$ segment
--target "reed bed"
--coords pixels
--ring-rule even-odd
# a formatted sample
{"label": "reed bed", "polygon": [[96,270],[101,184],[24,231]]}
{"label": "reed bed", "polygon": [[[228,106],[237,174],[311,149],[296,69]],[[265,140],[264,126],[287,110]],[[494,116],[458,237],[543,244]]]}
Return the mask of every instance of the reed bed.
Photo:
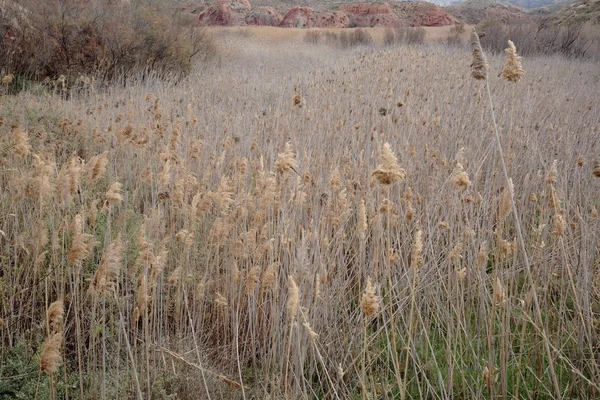
{"label": "reed bed", "polygon": [[555,58],[518,59],[508,50],[509,64],[500,55],[475,64],[480,81],[471,77],[469,50],[432,45],[343,50],[297,42],[279,45],[223,34],[224,55],[218,65],[202,65],[188,80],[130,79],[124,86],[84,87],[67,95],[59,88],[39,95],[28,91],[3,100],[0,153],[0,357],[8,362],[11,348],[23,343],[33,364],[39,359],[36,392],[58,398],[291,398],[347,399],[436,398],[596,398],[600,393],[598,318],[600,303],[599,188],[600,86],[598,65]]}

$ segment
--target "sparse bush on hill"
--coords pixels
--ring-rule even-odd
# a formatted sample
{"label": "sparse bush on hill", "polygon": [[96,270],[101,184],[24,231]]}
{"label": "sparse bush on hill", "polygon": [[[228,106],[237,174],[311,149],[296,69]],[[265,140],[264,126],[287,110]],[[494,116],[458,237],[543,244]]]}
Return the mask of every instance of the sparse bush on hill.
{"label": "sparse bush on hill", "polygon": [[0,69],[4,75],[11,74],[37,80],[64,76],[67,84],[82,75],[90,75],[105,79],[110,79],[142,71],[155,71],[161,74],[183,75],[189,72],[195,60],[212,57],[216,49],[206,32],[197,28],[193,17],[154,5],[136,2],[116,4],[107,0],[92,3],[73,0],[49,1],[24,0],[19,2],[7,1],[3,3],[0,24]]}

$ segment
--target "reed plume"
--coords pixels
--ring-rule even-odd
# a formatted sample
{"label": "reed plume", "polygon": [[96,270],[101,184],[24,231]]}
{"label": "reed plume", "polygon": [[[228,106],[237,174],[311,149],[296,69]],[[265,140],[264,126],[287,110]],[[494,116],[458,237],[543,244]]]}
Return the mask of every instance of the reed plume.
{"label": "reed plume", "polygon": [[275,164],[276,170],[280,173],[285,173],[291,170],[297,173],[296,169],[298,167],[296,159],[296,155],[294,152],[290,142],[286,142],[283,153],[279,153],[278,158]]}
{"label": "reed plume", "polygon": [[105,210],[112,206],[116,206],[120,204],[123,200],[122,189],[123,185],[118,182],[114,182],[109,188],[105,195],[105,199],[104,208]]}
{"label": "reed plume", "polygon": [[59,368],[62,362],[62,357],[60,353],[60,349],[62,345],[63,339],[63,332],[58,332],[48,337],[43,346],[40,358],[40,368],[42,372],[49,374],[58,372],[58,368]]}
{"label": "reed plume", "polygon": [[472,77],[478,80],[485,80],[487,77],[488,66],[487,65],[487,61],[483,53],[477,32],[473,31],[472,34],[471,46],[472,48],[472,62],[471,66],[472,70]]}
{"label": "reed plume", "polygon": [[388,142],[383,145],[380,157],[380,163],[372,174],[378,181],[381,185],[390,185],[401,180],[405,179],[406,175],[405,170],[399,167],[397,159]]}
{"label": "reed plume", "polygon": [[517,83],[521,79],[525,72],[522,66],[521,61],[521,57],[517,55],[516,50],[514,43],[510,40],[508,40],[508,45],[509,47],[504,50],[507,54],[504,66],[502,72],[502,77],[508,81]]}
{"label": "reed plume", "polygon": [[595,177],[600,178],[600,162],[595,160],[593,170],[592,172]]}
{"label": "reed plume", "polygon": [[424,262],[423,253],[422,230],[417,230],[414,237],[414,241],[412,249],[411,258],[411,266],[415,271],[420,269]]}
{"label": "reed plume", "polygon": [[95,156],[86,164],[85,168],[88,182],[93,182],[101,178],[105,171],[108,164],[108,151],[107,151]]}
{"label": "reed plume", "polygon": [[99,267],[94,276],[89,289],[91,293],[98,295],[104,295],[111,291],[115,291],[116,286],[121,266],[122,254],[123,250],[121,240],[121,234],[119,234],[116,239],[112,241],[105,251],[100,263]]}
{"label": "reed plume", "polygon": [[62,300],[57,300],[51,304],[48,308],[46,313],[48,326],[50,330],[49,334],[50,333],[57,333],[63,331],[64,311],[64,304]]}
{"label": "reed plume", "polygon": [[366,286],[361,298],[360,307],[365,316],[369,318],[373,316],[379,312],[380,308],[380,304],[381,300],[379,296],[376,295],[375,288],[372,284],[370,277],[368,277]]}
{"label": "reed plume", "polygon": [[299,296],[299,289],[293,277],[290,275],[288,278],[288,295],[286,305],[289,320],[293,322],[295,319],[298,310]]}
{"label": "reed plume", "polygon": [[24,157],[30,154],[31,147],[29,141],[29,137],[28,133],[23,131],[17,126],[12,133],[14,145],[13,146],[14,153],[20,157]]}
{"label": "reed plume", "polygon": [[454,173],[453,180],[454,183],[459,189],[464,190],[470,186],[471,182],[461,163],[457,162]]}

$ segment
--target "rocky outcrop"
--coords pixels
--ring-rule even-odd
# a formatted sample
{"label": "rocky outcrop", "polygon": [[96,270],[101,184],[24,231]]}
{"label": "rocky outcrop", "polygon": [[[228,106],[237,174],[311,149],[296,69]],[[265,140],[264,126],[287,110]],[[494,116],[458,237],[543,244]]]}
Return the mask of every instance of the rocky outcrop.
{"label": "rocky outcrop", "polygon": [[207,8],[199,14],[198,19],[204,25],[219,25],[223,26],[240,25],[245,25],[246,16],[251,10],[251,6],[248,0],[217,0],[217,4]]}
{"label": "rocky outcrop", "polygon": [[350,26],[363,27],[375,27],[380,26],[389,27],[400,26],[401,22],[388,3],[358,3],[356,4],[346,4],[340,6],[340,11],[344,12],[349,18],[350,22]]}
{"label": "rocky outcrop", "polygon": [[313,10],[309,7],[294,7],[287,13],[280,24],[281,27],[308,28],[314,27],[314,21]]}
{"label": "rocky outcrop", "polygon": [[[283,16],[274,7],[266,6],[253,8],[249,0],[216,0],[216,4],[203,8],[198,17],[201,24],[227,26],[239,25],[258,26],[273,26],[297,28],[334,28],[357,27],[387,27],[410,26],[444,26],[458,23],[458,19],[451,15],[447,11],[432,3],[420,1],[413,2],[407,1],[388,3],[358,3],[341,5],[338,10],[323,10],[317,11],[310,7],[301,6],[293,7]],[[491,0],[470,0],[474,1],[493,1]]]}
{"label": "rocky outcrop", "polygon": [[246,15],[245,21],[246,25],[255,26],[279,26],[283,19],[283,16],[279,13],[272,7],[258,7]]}

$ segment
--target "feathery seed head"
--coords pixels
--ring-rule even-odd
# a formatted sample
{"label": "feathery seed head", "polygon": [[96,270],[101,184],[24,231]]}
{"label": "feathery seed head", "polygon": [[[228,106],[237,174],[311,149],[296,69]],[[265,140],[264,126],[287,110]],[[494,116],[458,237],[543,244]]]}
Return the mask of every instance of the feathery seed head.
{"label": "feathery seed head", "polygon": [[62,300],[57,300],[50,305],[47,310],[47,317],[48,325],[50,329],[50,332],[56,333],[62,331],[62,326],[64,318],[64,304]]}
{"label": "feathery seed head", "polygon": [[511,82],[518,82],[522,77],[524,73],[521,62],[521,57],[517,55],[515,45],[510,39],[508,42],[508,48],[504,50],[507,54],[505,63],[503,68],[502,73],[503,78]]}
{"label": "feathery seed head", "polygon": [[40,359],[40,367],[41,371],[48,374],[57,372],[59,367],[62,362],[62,357],[60,353],[60,349],[62,344],[63,338],[63,332],[58,332],[47,338],[43,346]]}
{"label": "feathery seed head", "polygon": [[389,185],[401,180],[405,179],[406,175],[405,170],[399,167],[396,156],[387,141],[383,146],[380,156],[380,163],[377,168],[373,171],[372,175],[377,179],[380,184],[385,185]]}
{"label": "feathery seed head", "polygon": [[361,299],[360,306],[361,309],[367,318],[371,317],[378,313],[380,308],[380,298],[376,294],[375,287],[372,285],[370,277],[368,277],[366,287]]}
{"label": "feathery seed head", "polygon": [[453,179],[454,183],[459,189],[464,190],[469,186],[470,186],[471,182],[469,179],[468,175],[464,170],[462,164],[457,162],[456,167],[454,173],[454,177]]}
{"label": "feathery seed head", "polygon": [[289,315],[289,319],[293,322],[297,313],[299,300],[299,289],[295,282],[293,277],[290,275],[288,278],[288,296],[286,306]]}
{"label": "feathery seed head", "polygon": [[275,164],[276,170],[280,173],[285,173],[291,170],[296,171],[297,167],[298,167],[296,159],[296,155],[293,151],[291,143],[287,142],[282,153],[279,153],[278,158]]}
{"label": "feathery seed head", "polygon": [[411,265],[414,270],[419,270],[422,266],[424,262],[423,253],[422,231],[420,229],[415,232],[414,243],[412,248],[411,259]]}
{"label": "feathery seed head", "polygon": [[599,161],[595,161],[594,164],[593,171],[592,171],[594,176],[598,178],[600,178],[600,163]]}
{"label": "feathery seed head", "polygon": [[472,77],[478,80],[485,80],[487,77],[487,69],[488,71],[487,61],[483,53],[477,32],[473,31],[472,36],[472,62],[471,66],[472,70]]}
{"label": "feathery seed head", "polygon": [[557,160],[555,159],[552,164],[551,168],[548,174],[546,179],[546,183],[550,185],[553,185],[557,183],[558,176],[557,165]]}

